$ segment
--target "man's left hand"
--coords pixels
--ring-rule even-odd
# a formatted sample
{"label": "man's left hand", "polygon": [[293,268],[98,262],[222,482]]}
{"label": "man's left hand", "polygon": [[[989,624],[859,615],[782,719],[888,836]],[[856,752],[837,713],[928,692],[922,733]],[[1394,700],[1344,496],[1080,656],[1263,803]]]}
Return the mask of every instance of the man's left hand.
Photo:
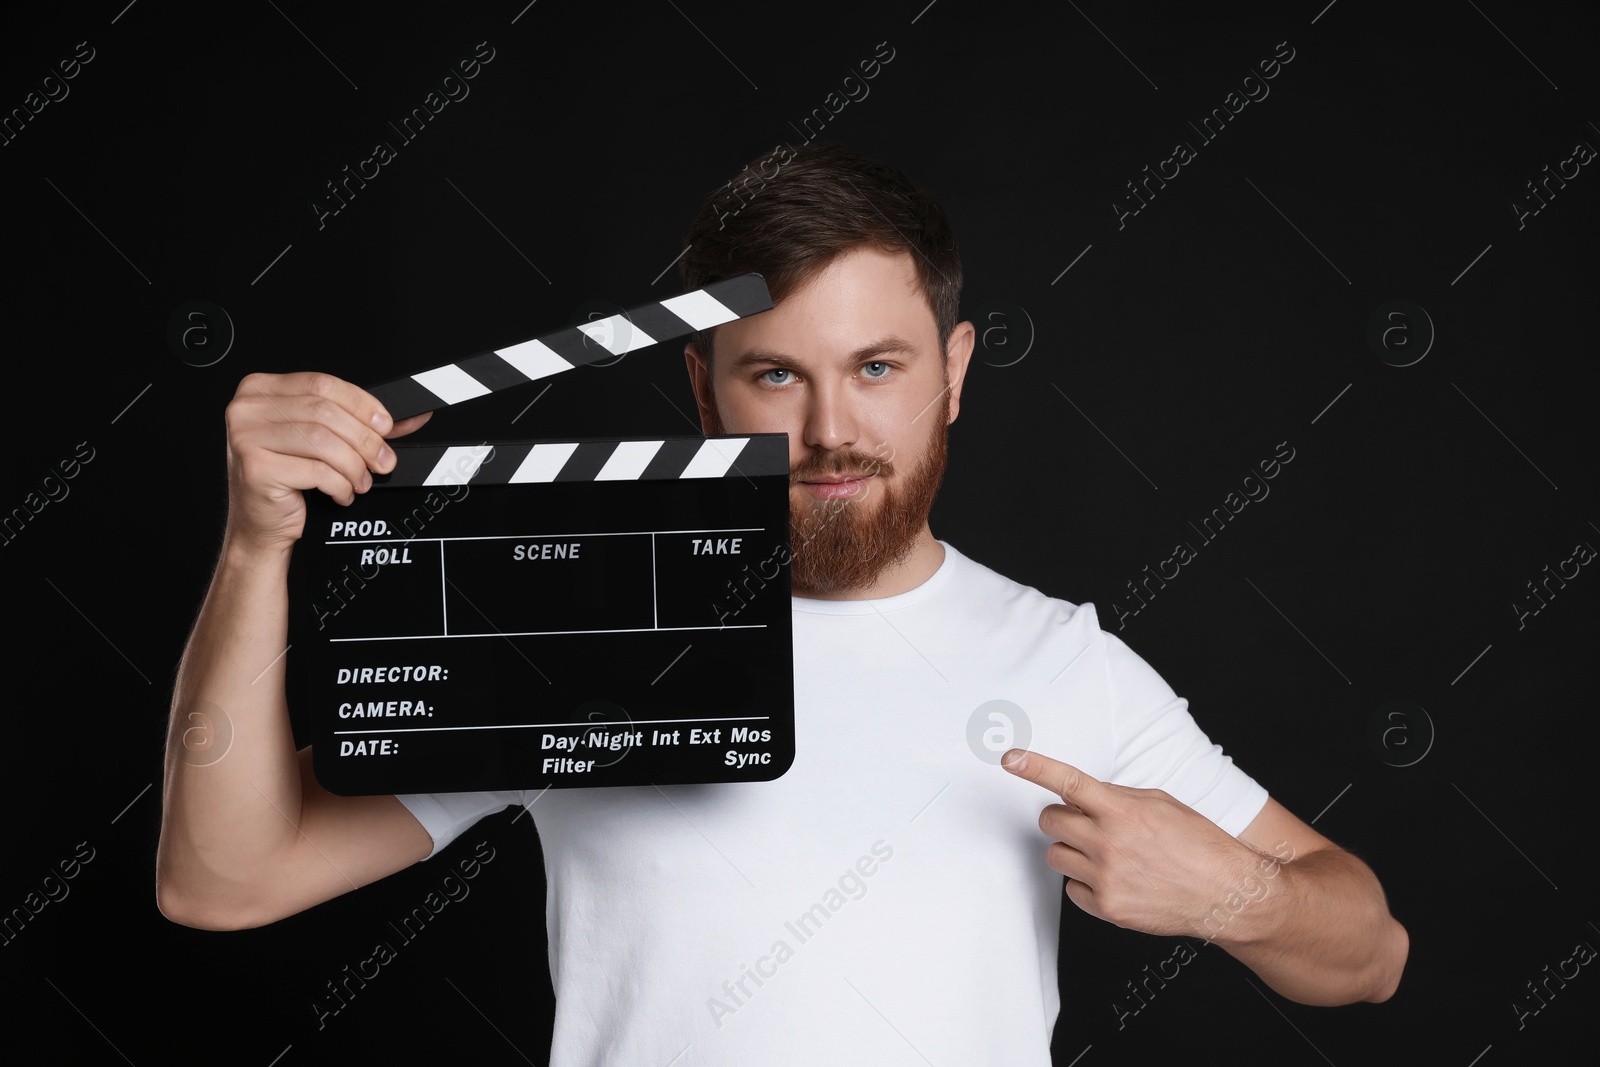
{"label": "man's left hand", "polygon": [[1067,877],[1066,894],[1083,911],[1119,926],[1159,935],[1215,936],[1203,922],[1218,908],[1236,910],[1237,903],[1263,897],[1279,863],[1236,840],[1202,815],[1161,790],[1133,788],[1100,781],[1074,767],[1034,752],[1017,749],[1007,752],[1001,763],[1012,773],[1039,784],[1062,799],[1042,809],[1039,828],[1053,841],[1046,853],[1047,865]]}

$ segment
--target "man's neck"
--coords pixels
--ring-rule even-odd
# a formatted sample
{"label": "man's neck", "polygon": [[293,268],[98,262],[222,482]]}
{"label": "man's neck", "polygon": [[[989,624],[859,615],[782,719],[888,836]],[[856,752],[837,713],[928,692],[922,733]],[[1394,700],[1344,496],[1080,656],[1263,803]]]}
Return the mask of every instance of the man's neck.
{"label": "man's neck", "polygon": [[929,526],[925,524],[908,556],[898,563],[881,571],[871,586],[824,593],[795,587],[791,592],[798,597],[821,600],[857,600],[882,599],[908,592],[920,586],[937,572],[945,557],[944,547],[933,537]]}

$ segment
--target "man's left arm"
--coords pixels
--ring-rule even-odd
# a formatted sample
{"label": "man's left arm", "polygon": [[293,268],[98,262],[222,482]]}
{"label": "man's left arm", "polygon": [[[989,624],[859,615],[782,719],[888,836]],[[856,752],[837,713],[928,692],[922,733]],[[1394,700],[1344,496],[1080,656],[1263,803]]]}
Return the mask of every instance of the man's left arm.
{"label": "man's left arm", "polygon": [[1044,807],[1039,825],[1052,842],[1047,851],[1048,866],[1067,876],[1066,894],[1080,909],[1116,925],[1153,934],[1198,936],[1222,946],[1284,997],[1306,1004],[1331,1005],[1388,999],[1398,986],[1410,946],[1407,932],[1391,915],[1379,882],[1369,867],[1271,799],[1237,839],[1162,790],[1132,788],[1099,781],[1073,767],[1036,753],[1013,750],[1002,760],[1008,771],[1047,788],[1063,802]]}

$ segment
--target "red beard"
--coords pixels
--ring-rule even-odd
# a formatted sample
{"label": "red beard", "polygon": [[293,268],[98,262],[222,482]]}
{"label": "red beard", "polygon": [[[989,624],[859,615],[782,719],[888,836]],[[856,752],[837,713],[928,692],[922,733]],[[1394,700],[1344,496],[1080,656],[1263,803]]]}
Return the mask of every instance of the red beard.
{"label": "red beard", "polygon": [[[906,560],[926,522],[947,465],[949,397],[946,390],[934,414],[934,431],[927,455],[898,486],[892,460],[857,450],[812,453],[791,470],[790,548],[792,590],[797,595],[832,595],[871,588],[883,571]],[[805,479],[872,474],[875,478],[850,498],[817,500],[801,489],[805,501],[798,504],[795,489]],[[713,399],[712,410],[713,434],[725,433]]]}

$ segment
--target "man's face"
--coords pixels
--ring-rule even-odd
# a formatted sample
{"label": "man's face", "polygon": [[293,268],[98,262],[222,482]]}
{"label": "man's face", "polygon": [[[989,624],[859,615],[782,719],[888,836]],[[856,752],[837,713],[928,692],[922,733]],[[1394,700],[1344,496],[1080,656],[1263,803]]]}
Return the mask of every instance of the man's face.
{"label": "man's face", "polygon": [[973,344],[972,326],[962,322],[951,335],[948,359],[942,351],[933,312],[919,287],[910,256],[866,248],[841,255],[771,311],[717,327],[711,371],[694,345],[685,352],[706,434],[787,432],[790,446],[792,583],[797,593],[835,596],[869,588],[880,573],[931,540],[926,518],[944,469],[947,428],[959,410],[960,389]]}

